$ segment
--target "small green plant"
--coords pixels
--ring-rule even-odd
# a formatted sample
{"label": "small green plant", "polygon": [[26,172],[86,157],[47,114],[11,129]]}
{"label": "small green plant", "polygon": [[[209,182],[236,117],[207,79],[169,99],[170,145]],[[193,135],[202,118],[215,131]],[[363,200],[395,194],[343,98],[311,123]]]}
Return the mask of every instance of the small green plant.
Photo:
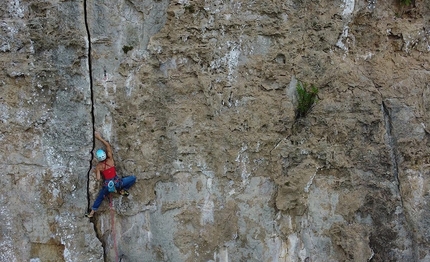
{"label": "small green plant", "polygon": [[124,45],[122,49],[125,54],[127,54],[127,52],[132,50],[133,48],[133,46],[128,46]]}
{"label": "small green plant", "polygon": [[310,90],[308,90],[309,88],[306,83],[302,84],[299,80],[296,87],[297,93],[298,103],[296,115],[296,119],[303,117],[305,117],[307,113],[308,113],[312,106],[317,100],[318,96],[318,89],[313,85],[311,85]]}
{"label": "small green plant", "polygon": [[195,7],[192,5],[187,5],[186,7],[185,5],[185,10],[189,11],[190,13],[194,13],[195,11]]}
{"label": "small green plant", "polygon": [[408,6],[412,4],[412,0],[400,0],[400,3],[403,5]]}

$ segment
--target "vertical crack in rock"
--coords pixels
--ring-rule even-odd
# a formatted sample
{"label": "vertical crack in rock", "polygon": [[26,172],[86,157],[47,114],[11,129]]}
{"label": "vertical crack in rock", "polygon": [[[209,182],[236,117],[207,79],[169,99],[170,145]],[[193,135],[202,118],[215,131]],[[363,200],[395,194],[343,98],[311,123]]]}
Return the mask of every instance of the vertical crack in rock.
{"label": "vertical crack in rock", "polygon": [[[84,19],[87,37],[88,51],[88,71],[90,86],[91,108],[92,137],[93,135],[91,153],[94,151],[95,145],[95,140],[94,136],[95,128],[95,113],[94,106],[95,104],[93,88],[92,65],[92,60],[91,51],[92,53],[91,44],[91,37],[88,20],[87,7],[87,0],[83,0],[84,15]],[[87,174],[87,208],[90,212],[90,185],[89,187],[90,182],[90,178],[92,167],[92,156],[89,162],[89,168]],[[106,245],[102,237],[98,233],[95,223],[93,223],[96,237],[98,238],[102,245],[103,251],[103,260],[106,261],[106,255],[105,248],[106,250]]]}
{"label": "vertical crack in rock", "polygon": [[402,209],[401,214],[404,220],[405,224],[406,236],[412,243],[407,244],[410,251],[411,261],[417,261],[417,250],[416,245],[417,241],[416,236],[413,232],[413,223],[412,223],[408,213],[405,209],[401,189],[401,185],[399,177],[398,156],[396,141],[393,135],[393,128],[392,115],[389,108],[382,99],[382,110],[384,118],[386,133],[387,144],[388,144],[390,151],[390,156],[392,163],[392,170],[396,184],[400,201],[401,209]]}
{"label": "vertical crack in rock", "polygon": [[[88,65],[90,85],[91,106],[91,110],[92,136],[93,136],[92,143],[92,147],[91,151],[92,153],[95,147],[95,141],[94,137],[95,127],[94,104],[93,83],[92,74],[91,45],[91,37],[88,23],[87,8],[87,1],[85,0],[83,1],[84,7],[84,14],[85,26],[87,35],[88,53]],[[90,210],[90,198],[89,187],[90,175],[92,168],[92,157],[90,160],[88,173],[87,174],[87,203],[88,201],[87,209]]]}
{"label": "vertical crack in rock", "polygon": [[392,119],[390,113],[390,112],[384,101],[382,101],[382,109],[383,113],[386,132],[386,137],[390,152],[390,156],[392,164],[392,170],[399,194],[399,195],[401,202],[401,203],[403,209],[403,202],[400,189],[400,181],[398,175],[398,159],[396,147],[396,143],[392,133]]}

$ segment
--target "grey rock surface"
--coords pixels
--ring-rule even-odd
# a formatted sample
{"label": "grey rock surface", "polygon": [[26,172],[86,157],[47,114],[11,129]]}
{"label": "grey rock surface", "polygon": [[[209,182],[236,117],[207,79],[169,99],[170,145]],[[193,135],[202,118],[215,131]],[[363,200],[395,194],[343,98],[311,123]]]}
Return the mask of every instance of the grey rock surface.
{"label": "grey rock surface", "polygon": [[[0,201],[0,261],[209,261],[216,262],[239,261],[430,261],[429,196],[430,152],[428,148],[430,117],[430,7],[426,1],[415,1],[409,7],[397,1],[312,1],[302,0],[274,1],[110,0],[99,1],[7,0],[0,3],[0,132],[0,162],[2,183]],[[103,204],[93,220],[84,217],[102,185],[94,178],[92,152],[103,146],[92,137],[95,129],[113,145],[118,172],[121,176],[136,175],[137,181],[127,198],[113,193]],[[316,85],[319,98],[305,117],[297,118],[298,101],[296,87],[298,82]]]}

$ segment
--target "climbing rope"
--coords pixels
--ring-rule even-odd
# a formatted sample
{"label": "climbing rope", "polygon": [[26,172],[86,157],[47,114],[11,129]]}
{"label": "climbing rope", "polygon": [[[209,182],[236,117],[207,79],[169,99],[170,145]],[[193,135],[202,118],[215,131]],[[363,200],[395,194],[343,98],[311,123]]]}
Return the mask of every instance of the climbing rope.
{"label": "climbing rope", "polygon": [[111,215],[111,219],[112,235],[114,245],[115,255],[115,261],[118,262],[119,262],[118,249],[117,245],[116,238],[115,222],[114,217],[115,219],[115,211],[113,207],[112,197],[112,193],[110,193],[109,196],[109,203]]}

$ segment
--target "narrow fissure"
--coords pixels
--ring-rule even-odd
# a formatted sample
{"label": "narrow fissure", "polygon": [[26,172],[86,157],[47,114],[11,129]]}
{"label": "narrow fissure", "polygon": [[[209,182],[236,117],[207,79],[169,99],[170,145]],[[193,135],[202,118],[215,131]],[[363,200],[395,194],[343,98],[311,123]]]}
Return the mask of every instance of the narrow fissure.
{"label": "narrow fissure", "polygon": [[[87,37],[88,51],[87,55],[88,59],[88,73],[89,77],[91,105],[91,116],[92,138],[92,142],[91,155],[92,157],[93,153],[95,146],[95,140],[94,136],[95,128],[94,103],[93,84],[92,74],[91,45],[91,38],[88,21],[87,10],[87,1],[85,0],[83,2],[84,8],[83,6],[84,12],[84,19]],[[92,169],[92,162],[93,156],[89,161],[89,168],[87,174],[87,211],[90,211],[90,193],[89,191],[90,177]]]}
{"label": "narrow fissure", "polygon": [[[411,227],[409,222],[408,215],[404,209],[403,199],[402,195],[400,182],[399,175],[399,166],[398,161],[399,163],[397,152],[397,146],[395,138],[393,136],[393,126],[392,115],[389,109],[386,104],[382,100],[382,112],[384,116],[387,144],[389,148],[390,152],[390,156],[392,165],[392,172],[394,176],[395,181],[397,185],[397,191],[400,199],[400,203],[402,210],[402,214],[405,224],[405,229],[408,233],[412,243],[415,243],[414,234],[411,234]],[[413,256],[416,257],[416,252],[412,252]],[[373,257],[372,260],[373,262]]]}
{"label": "narrow fissure", "polygon": [[[88,51],[88,65],[89,75],[90,85],[91,107],[91,112],[92,134],[92,145],[91,154],[94,150],[95,146],[95,140],[94,136],[95,128],[94,104],[93,83],[92,74],[91,45],[91,38],[87,17],[87,2],[88,1],[84,0],[84,15],[86,31],[87,35]],[[90,160],[88,173],[87,174],[87,210],[90,211],[90,201],[89,184],[92,167],[92,157]]]}
{"label": "narrow fissure", "polygon": [[401,189],[401,185],[399,177],[398,156],[397,151],[397,147],[395,139],[392,134],[393,130],[392,120],[392,116],[389,109],[382,100],[382,110],[384,118],[387,140],[390,151],[390,156],[393,166],[392,170],[397,187],[398,192],[400,200],[400,204],[403,211],[402,212],[405,223],[406,230],[409,232],[409,236],[412,242],[412,253],[413,261],[416,261],[417,255],[416,243],[417,243],[416,239],[416,235],[411,232],[413,232],[412,228],[413,228],[408,212],[404,209],[404,205],[403,200]]}
{"label": "narrow fissure", "polygon": [[390,151],[390,156],[392,164],[392,172],[394,176],[395,181],[397,185],[397,189],[398,189],[402,207],[403,207],[403,202],[400,190],[400,181],[398,175],[398,158],[396,150],[396,144],[392,134],[392,121],[391,116],[389,110],[384,102],[382,100],[382,109],[384,118],[385,126],[386,131],[387,141]]}
{"label": "narrow fissure", "polygon": [[[87,8],[87,0],[84,0],[83,3],[84,15],[84,19],[87,37],[88,49],[88,70],[90,86],[91,108],[91,114],[92,136],[92,143],[91,156],[95,148],[95,139],[94,135],[95,129],[95,106],[94,108],[95,103],[93,87],[92,63],[92,58],[91,54],[92,50],[90,29],[88,21]],[[93,168],[92,163],[93,156],[89,161],[89,168],[87,174],[87,210],[89,213],[91,204],[90,193],[90,186],[89,188],[91,172]],[[103,252],[103,260],[106,261],[106,253],[105,251],[106,247],[105,243],[100,235],[97,230],[96,223],[93,223],[96,236],[102,244]]]}

